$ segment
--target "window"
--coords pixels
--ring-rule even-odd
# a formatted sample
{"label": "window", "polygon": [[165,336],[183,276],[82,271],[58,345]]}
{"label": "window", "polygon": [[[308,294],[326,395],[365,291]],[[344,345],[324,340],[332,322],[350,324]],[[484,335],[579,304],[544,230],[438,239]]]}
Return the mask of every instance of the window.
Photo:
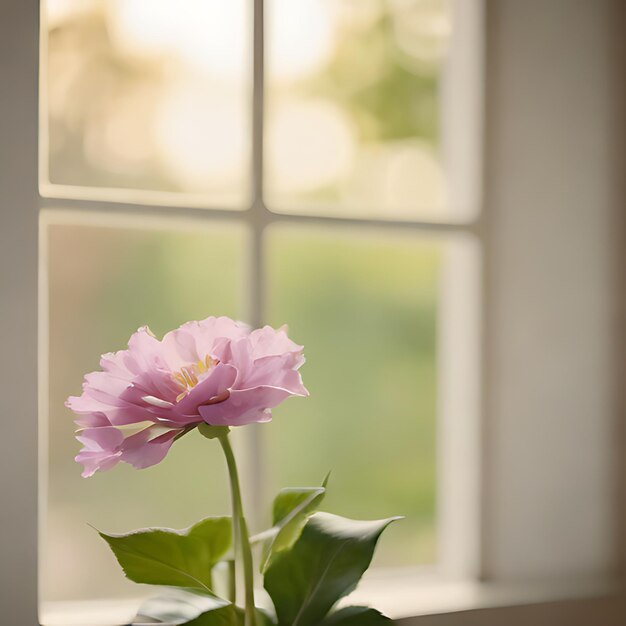
{"label": "window", "polygon": [[[68,602],[136,598],[137,588],[123,579],[89,524],[114,532],[145,525],[185,527],[201,516],[228,511],[221,459],[198,438],[184,438],[161,465],[138,473],[127,466],[84,481],[74,463],[73,421],[62,401],[77,390],[83,373],[97,368],[99,353],[122,348],[130,333],[146,322],[158,335],[187,320],[223,313],[256,324],[289,325],[292,335],[307,347],[305,376],[312,397],[276,410],[273,425],[238,433],[249,495],[248,513],[255,527],[266,523],[268,499],[282,486],[317,483],[333,469],[327,507],[340,514],[374,518],[402,512],[407,520],[389,533],[377,556],[378,569],[423,567],[465,575],[472,567],[477,535],[475,523],[478,378],[479,144],[479,1],[420,0],[388,3],[381,0],[269,0],[265,2],[189,0],[46,0],[42,30],[42,92],[40,149],[41,226],[48,373],[43,424],[47,433],[40,576],[44,621],[54,622]],[[463,111],[453,109],[457,97],[463,96]],[[463,469],[454,464],[460,453],[467,463]],[[207,497],[197,498],[204,479]]]}

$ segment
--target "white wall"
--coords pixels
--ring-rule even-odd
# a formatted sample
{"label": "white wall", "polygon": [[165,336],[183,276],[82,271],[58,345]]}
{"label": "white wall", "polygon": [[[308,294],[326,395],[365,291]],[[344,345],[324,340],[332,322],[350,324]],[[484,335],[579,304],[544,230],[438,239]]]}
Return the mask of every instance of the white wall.
{"label": "white wall", "polygon": [[486,176],[488,245],[486,287],[486,412],[485,423],[483,569],[485,578],[499,580],[608,576],[616,568],[615,431],[617,418],[615,400],[615,329],[612,324],[618,293],[615,282],[614,228],[620,207],[614,160],[617,137],[614,115],[618,86],[623,78],[610,55],[614,10],[618,4],[607,0],[493,0],[488,3],[487,128]]}
{"label": "white wall", "polygon": [[0,623],[15,626],[36,624],[37,569],[36,565],[37,437],[37,267],[37,72],[38,1],[34,0],[2,0],[0,6],[0,319],[0,486]]}

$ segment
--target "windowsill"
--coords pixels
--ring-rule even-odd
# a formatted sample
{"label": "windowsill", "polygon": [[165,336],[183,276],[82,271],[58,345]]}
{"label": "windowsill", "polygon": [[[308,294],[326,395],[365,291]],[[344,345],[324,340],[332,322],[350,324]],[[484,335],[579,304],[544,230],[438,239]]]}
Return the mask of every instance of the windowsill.
{"label": "windowsill", "polygon": [[[567,600],[596,598],[618,593],[623,588],[615,581],[605,580],[571,581],[567,582],[555,581],[524,583],[486,583],[467,581],[442,581],[423,574],[405,574],[399,579],[398,574],[380,572],[363,581],[357,590],[341,603],[364,604],[375,607],[393,619],[398,619],[479,609],[498,608]],[[109,626],[128,623],[133,617],[139,601],[135,599],[110,601],[53,602],[44,604],[41,611],[41,626]]]}
{"label": "windowsill", "polygon": [[345,600],[352,604],[366,604],[377,608],[390,617],[396,619],[479,609],[497,608],[578,599],[594,598],[617,593],[622,589],[617,582],[604,579],[569,581],[552,581],[520,583],[491,583],[471,581],[434,580],[432,576],[428,577],[419,574],[405,575],[399,580],[397,574],[379,574],[363,581],[356,591]]}

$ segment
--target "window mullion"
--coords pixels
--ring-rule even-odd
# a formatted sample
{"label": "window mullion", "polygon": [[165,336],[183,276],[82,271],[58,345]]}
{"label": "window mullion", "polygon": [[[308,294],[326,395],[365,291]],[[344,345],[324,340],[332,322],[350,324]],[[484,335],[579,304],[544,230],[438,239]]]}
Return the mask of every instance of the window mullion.
{"label": "window mullion", "polygon": [[260,212],[263,206],[263,180],[264,160],[263,147],[264,125],[264,84],[265,80],[264,39],[264,0],[253,0],[253,13],[252,28],[253,44],[252,51],[253,55],[252,66],[253,77],[252,110],[252,207]]}
{"label": "window mullion", "polygon": [[[264,308],[265,276],[263,243],[264,227],[267,222],[267,213],[263,201],[263,182],[264,160],[263,146],[264,126],[264,0],[253,0],[252,33],[253,38],[252,55],[253,88],[252,95],[252,151],[251,160],[252,198],[251,207],[246,216],[251,234],[248,258],[248,308],[247,315],[249,323],[254,327],[260,327],[264,322]],[[266,500],[267,483],[265,469],[265,457],[261,430],[257,427],[252,427],[247,433],[247,460],[245,468],[250,493],[249,510],[252,523],[259,525],[263,511],[263,504]]]}

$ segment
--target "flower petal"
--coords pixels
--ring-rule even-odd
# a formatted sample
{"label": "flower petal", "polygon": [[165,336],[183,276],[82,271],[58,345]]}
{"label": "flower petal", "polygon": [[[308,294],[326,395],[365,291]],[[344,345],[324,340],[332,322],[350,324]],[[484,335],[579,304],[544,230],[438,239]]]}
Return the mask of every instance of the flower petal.
{"label": "flower petal", "polygon": [[114,451],[124,442],[124,434],[118,429],[112,426],[105,426],[96,428],[87,428],[77,432],[76,437],[85,447],[85,449],[92,451]]}
{"label": "flower petal", "polygon": [[[97,412],[95,413],[80,414],[79,419],[75,420],[75,424],[83,428],[110,426],[111,424],[107,417],[102,413]],[[67,401],[65,406],[68,406]]]}
{"label": "flower petal", "polygon": [[139,328],[130,338],[128,344],[128,353],[125,362],[126,366],[130,369],[133,374],[138,374],[147,370],[159,367],[164,367],[161,343],[153,334],[147,326]]}
{"label": "flower petal", "polygon": [[190,390],[175,406],[175,411],[182,416],[198,416],[198,407],[208,402],[213,398],[221,395],[231,387],[236,379],[237,375],[237,369],[229,364],[221,363],[209,370],[207,377]]}
{"label": "flower petal", "polygon": [[147,429],[127,439],[124,444],[120,459],[138,469],[143,469],[159,463],[165,457],[171,446],[177,434],[181,433],[180,429],[170,431],[160,435],[155,438],[151,438],[151,429]]}
{"label": "flower petal", "polygon": [[164,357],[170,370],[175,371],[186,365],[202,360],[208,355],[212,355],[216,341],[223,338],[235,340],[247,336],[250,329],[244,324],[233,320],[227,317],[209,317],[204,320],[187,322],[177,329],[169,332],[164,336],[162,343]]}
{"label": "flower petal", "polygon": [[268,356],[272,356],[281,355],[285,353],[301,353],[304,347],[297,344],[290,339],[287,335],[285,326],[275,329],[267,325],[259,329],[252,331],[249,338],[252,350],[253,357],[256,359]]}
{"label": "flower petal", "polygon": [[244,338],[236,340],[227,340],[219,343],[216,347],[215,356],[223,363],[227,363],[235,367],[237,371],[237,377],[233,384],[234,387],[241,387],[245,380],[249,378],[252,372],[253,361],[248,338]]}
{"label": "flower petal", "polygon": [[110,469],[116,465],[120,460],[121,452],[99,451],[90,451],[82,449],[74,459],[85,467],[81,475],[86,478],[91,476],[97,471],[105,471]]}
{"label": "flower petal", "polygon": [[84,445],[76,459],[85,466],[83,475],[88,476],[99,470],[108,469],[121,460],[140,468],[155,464],[164,457],[178,434],[202,421],[217,425],[239,425],[270,420],[272,408],[291,395],[309,395],[297,370],[303,363],[302,347],[289,339],[285,327],[275,330],[268,326],[251,332],[246,325],[224,317],[211,317],[198,322],[190,322],[169,333],[160,341],[145,327],[140,328],[129,338],[128,349],[102,355],[100,363],[102,371],[86,374],[81,395],[69,397],[65,404],[80,417],[75,421],[81,427],[76,436]]}
{"label": "flower petal", "polygon": [[239,389],[250,388],[262,385],[269,385],[287,389],[296,395],[309,396],[308,391],[303,385],[301,376],[296,368],[299,367],[299,361],[300,355],[292,353],[287,353],[280,355],[263,357],[254,361],[251,368],[249,377],[238,382],[236,386]]}
{"label": "flower petal", "polygon": [[265,411],[276,406],[288,397],[295,394],[286,389],[266,385],[244,390],[231,390],[229,398],[223,402],[206,406],[200,406],[198,410],[204,421],[211,425],[221,425],[236,426],[243,425],[258,421],[269,421],[272,416]]}

